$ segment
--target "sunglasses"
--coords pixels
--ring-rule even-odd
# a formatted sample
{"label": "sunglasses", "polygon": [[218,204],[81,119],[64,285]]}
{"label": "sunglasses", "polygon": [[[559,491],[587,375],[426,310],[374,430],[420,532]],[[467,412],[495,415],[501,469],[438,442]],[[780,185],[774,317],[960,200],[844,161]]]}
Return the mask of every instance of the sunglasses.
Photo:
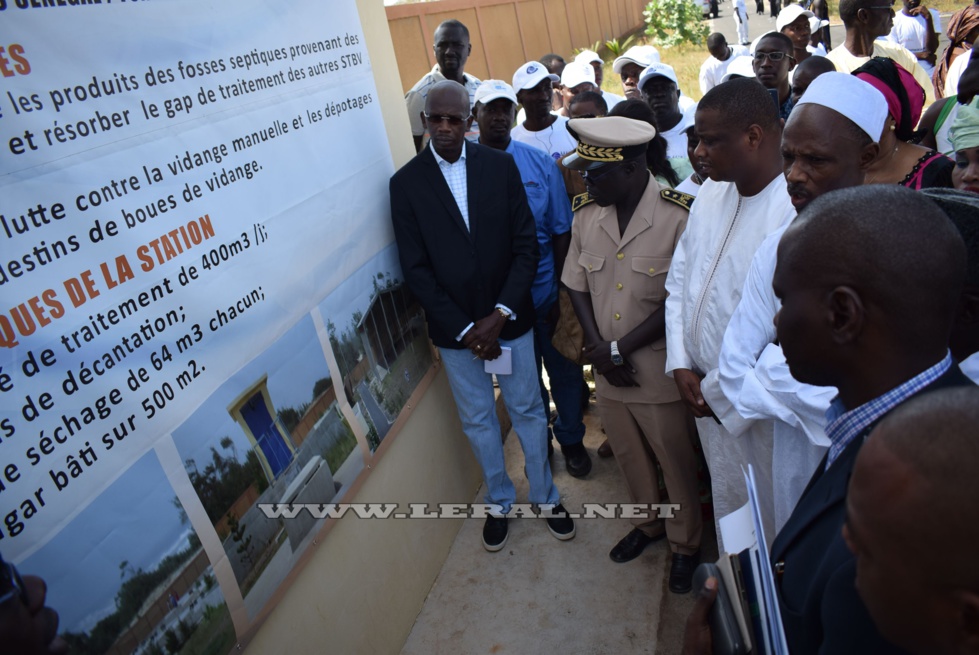
{"label": "sunglasses", "polygon": [[619,166],[615,164],[611,164],[604,167],[597,172],[585,170],[579,171],[579,173],[584,180],[594,183],[605,177],[619,168]]}
{"label": "sunglasses", "polygon": [[766,58],[774,62],[778,62],[785,58],[793,59],[795,58],[781,51],[767,53],[763,52],[756,52],[753,56],[753,60],[757,62],[763,62]]}
{"label": "sunglasses", "polygon": [[469,117],[469,116],[462,117],[449,115],[429,114],[425,113],[425,117],[428,122],[437,125],[447,122],[450,126],[457,127],[462,125]]}

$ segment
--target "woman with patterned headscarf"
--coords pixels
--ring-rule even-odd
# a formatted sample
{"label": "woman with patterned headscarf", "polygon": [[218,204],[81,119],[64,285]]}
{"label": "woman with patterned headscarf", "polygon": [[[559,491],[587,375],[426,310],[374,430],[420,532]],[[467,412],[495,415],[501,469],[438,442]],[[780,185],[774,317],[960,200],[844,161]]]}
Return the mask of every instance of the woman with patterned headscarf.
{"label": "woman with patterned headscarf", "polygon": [[925,92],[910,73],[890,59],[881,57],[874,57],[853,72],[855,76],[872,86],[883,95],[887,103],[889,115],[879,142],[880,149],[878,157],[867,170],[865,184],[899,184],[915,190],[931,187],[951,187],[951,171],[955,167],[952,160],[938,152],[915,144],[918,136],[915,127],[920,119],[925,99]]}
{"label": "woman with patterned headscarf", "polygon": [[[957,12],[951,17],[946,32],[950,41],[937,65],[933,74],[933,81],[936,98],[945,97],[946,79],[951,65],[958,56],[971,50],[972,45],[979,34],[979,5],[971,4],[969,6]],[[952,90],[950,94],[956,92]]]}

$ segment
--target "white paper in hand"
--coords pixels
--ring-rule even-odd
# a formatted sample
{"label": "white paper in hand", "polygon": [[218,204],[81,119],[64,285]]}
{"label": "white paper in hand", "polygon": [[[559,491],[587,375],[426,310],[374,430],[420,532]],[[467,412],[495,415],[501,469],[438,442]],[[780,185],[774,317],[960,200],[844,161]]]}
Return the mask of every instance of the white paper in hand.
{"label": "white paper in hand", "polygon": [[511,348],[506,346],[501,346],[501,355],[493,360],[484,360],[484,369],[486,373],[501,375],[510,375],[512,372],[512,355]]}

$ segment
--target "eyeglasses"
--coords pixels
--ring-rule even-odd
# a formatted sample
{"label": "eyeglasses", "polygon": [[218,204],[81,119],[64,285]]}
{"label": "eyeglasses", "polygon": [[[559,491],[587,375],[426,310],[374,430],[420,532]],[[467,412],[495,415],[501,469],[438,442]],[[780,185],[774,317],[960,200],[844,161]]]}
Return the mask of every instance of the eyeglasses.
{"label": "eyeglasses", "polygon": [[757,62],[763,62],[766,58],[774,62],[778,62],[785,58],[793,59],[795,58],[781,51],[769,52],[758,52],[756,51],[753,56],[753,60]]}
{"label": "eyeglasses", "polygon": [[25,606],[29,604],[26,589],[22,579],[13,565],[0,559],[0,590],[9,587],[6,592],[0,593],[0,606],[8,601],[18,597]]}
{"label": "eyeglasses", "polygon": [[424,113],[426,120],[431,123],[437,125],[447,122],[450,126],[455,127],[461,126],[469,117],[469,116],[462,117],[449,115],[437,115],[439,114],[432,115]]}
{"label": "eyeglasses", "polygon": [[619,168],[619,166],[615,164],[611,164],[596,170],[601,171],[596,173],[594,170],[585,170],[579,171],[581,177],[587,181],[594,183],[605,177]]}

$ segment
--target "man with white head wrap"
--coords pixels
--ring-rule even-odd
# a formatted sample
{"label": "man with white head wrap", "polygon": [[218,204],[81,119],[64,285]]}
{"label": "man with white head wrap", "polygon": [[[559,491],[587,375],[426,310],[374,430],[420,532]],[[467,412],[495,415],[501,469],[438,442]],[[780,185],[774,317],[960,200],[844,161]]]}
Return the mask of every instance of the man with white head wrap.
{"label": "man with white head wrap", "polygon": [[[739,303],[724,334],[718,365],[718,386],[703,385],[704,398],[726,429],[738,439],[751,432],[773,430],[772,474],[776,531],[785,524],[828,445],[824,430],[825,412],[837,391],[830,387],[815,387],[797,382],[790,374],[781,349],[776,342],[774,318],[781,305],[772,288],[777,246],[788,224],[766,237],[753,257]],[[830,72],[815,78],[786,122],[782,140],[783,167],[789,195],[797,212],[821,194],[834,190],[863,184],[864,170],[880,152],[877,142],[888,113],[886,102],[874,88],[850,74]]]}

